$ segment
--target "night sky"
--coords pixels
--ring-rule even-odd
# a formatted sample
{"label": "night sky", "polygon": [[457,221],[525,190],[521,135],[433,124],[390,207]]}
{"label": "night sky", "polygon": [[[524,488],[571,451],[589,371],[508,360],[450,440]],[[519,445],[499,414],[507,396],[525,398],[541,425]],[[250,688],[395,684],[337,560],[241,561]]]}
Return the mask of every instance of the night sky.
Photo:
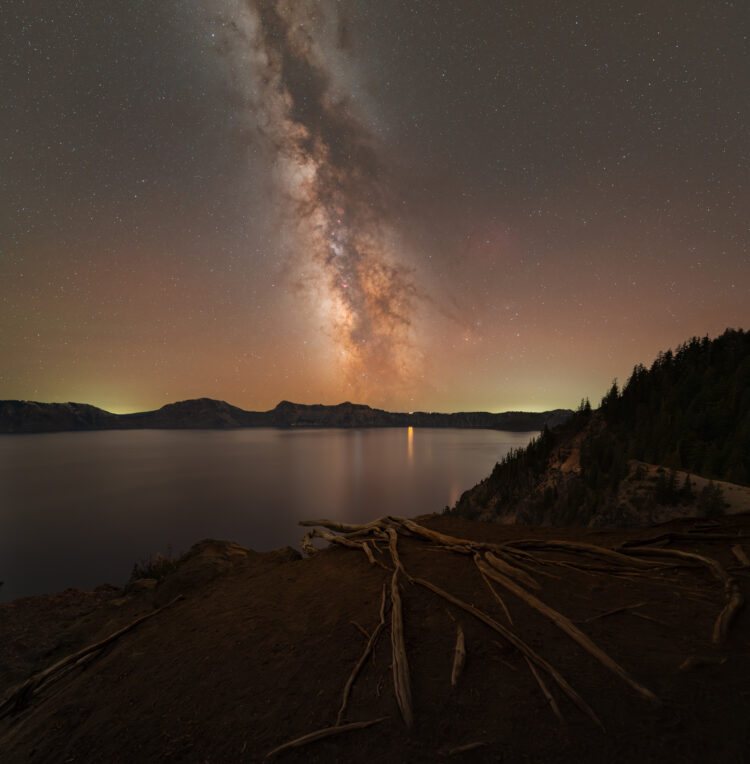
{"label": "night sky", "polygon": [[575,406],[586,395],[596,404],[614,377],[626,380],[633,366],[691,337],[750,326],[750,5],[746,2],[674,2],[406,0],[202,0],[3,0],[0,23],[0,398],[87,402],[118,412],[149,409],[182,399],[209,395],[248,409],[268,409],[284,398],[305,403],[354,401],[395,410],[535,410]]}

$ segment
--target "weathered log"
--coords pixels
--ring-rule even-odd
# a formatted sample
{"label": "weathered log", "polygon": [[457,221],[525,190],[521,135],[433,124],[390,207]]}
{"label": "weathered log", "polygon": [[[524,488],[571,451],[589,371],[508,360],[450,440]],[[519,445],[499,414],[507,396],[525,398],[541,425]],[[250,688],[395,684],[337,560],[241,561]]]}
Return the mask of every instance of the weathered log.
{"label": "weathered log", "polygon": [[457,636],[454,654],[454,658],[451,676],[451,686],[456,687],[464,666],[466,658],[465,639],[464,633],[460,624],[457,624]]}
{"label": "weathered log", "polygon": [[122,628],[114,632],[105,638],[78,651],[58,661],[51,666],[35,674],[12,691],[9,696],[0,703],[0,718],[20,710],[26,706],[43,684],[48,684],[68,668],[90,654],[101,649],[110,644],[142,623],[170,607],[178,601],[184,599],[184,595],[178,595],[165,605],[137,618]]}
{"label": "weathered log", "polygon": [[476,562],[484,573],[523,600],[533,608],[550,619],[598,660],[607,668],[617,675],[637,692],[658,705],[659,699],[647,688],[632,678],[622,667],[600,648],[569,619],[540,600],[517,584],[511,579],[505,576],[482,561]]}
{"label": "weathered log", "polygon": [[566,695],[593,721],[604,730],[603,725],[593,710],[554,667],[540,656],[516,634],[478,609],[424,579],[414,578],[414,582],[430,590],[437,595],[470,613],[502,636],[525,656],[534,662],[538,667],[542,668],[552,676]]}
{"label": "weathered log", "polygon": [[390,717],[383,717],[372,720],[352,723],[330,727],[318,730],[288,742],[270,751],[266,754],[265,758],[269,758],[285,750],[305,745],[309,743],[339,734],[369,727],[387,720]]}

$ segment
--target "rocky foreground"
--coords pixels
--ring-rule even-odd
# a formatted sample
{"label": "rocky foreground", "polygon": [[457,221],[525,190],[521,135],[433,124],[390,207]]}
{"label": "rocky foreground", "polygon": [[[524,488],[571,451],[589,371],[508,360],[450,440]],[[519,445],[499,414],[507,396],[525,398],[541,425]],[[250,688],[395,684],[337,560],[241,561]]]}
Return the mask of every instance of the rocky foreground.
{"label": "rocky foreground", "polygon": [[[161,582],[140,579],[127,590],[76,591],[0,604],[0,749],[2,762],[243,762],[260,761],[282,744],[338,724],[337,734],[272,754],[278,761],[333,762],[537,761],[588,762],[741,762],[750,748],[750,615],[742,605],[749,592],[750,515],[737,515],[712,521],[684,520],[649,529],[611,530],[540,528],[479,524],[445,516],[341,534],[332,547],[304,559],[292,548],[261,554],[228,542],[200,542]],[[464,635],[465,663],[456,660],[459,630]],[[358,664],[346,705],[342,713],[342,695]],[[376,722],[368,727],[345,727],[355,722]],[[100,648],[80,652],[110,637]]]}

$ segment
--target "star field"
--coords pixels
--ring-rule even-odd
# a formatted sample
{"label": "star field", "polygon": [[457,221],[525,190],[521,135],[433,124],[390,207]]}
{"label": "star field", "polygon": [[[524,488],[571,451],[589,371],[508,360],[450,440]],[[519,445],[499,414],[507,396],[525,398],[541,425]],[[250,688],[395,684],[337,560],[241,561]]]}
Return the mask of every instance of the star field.
{"label": "star field", "polygon": [[2,15],[0,149],[0,398],[85,401],[116,411],[154,408],[172,400],[208,395],[251,409],[268,409],[283,398],[309,403],[351,400],[396,410],[542,409],[576,405],[584,395],[597,402],[614,376],[625,380],[633,366],[688,338],[746,326],[750,318],[749,7],[742,2],[432,2],[165,0],[159,3],[6,1]]}

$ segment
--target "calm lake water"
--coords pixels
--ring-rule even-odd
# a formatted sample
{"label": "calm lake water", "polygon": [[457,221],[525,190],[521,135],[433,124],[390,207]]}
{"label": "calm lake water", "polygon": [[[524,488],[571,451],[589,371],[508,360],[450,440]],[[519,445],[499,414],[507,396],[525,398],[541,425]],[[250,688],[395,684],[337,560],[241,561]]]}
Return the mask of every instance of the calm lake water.
{"label": "calm lake water", "polygon": [[298,547],[302,532],[296,521],[324,517],[352,522],[367,521],[388,513],[408,516],[440,511],[490,472],[494,465],[509,449],[525,445],[535,434],[484,430],[392,428],[355,430],[291,430],[259,429],[195,431],[154,430],[87,432],[0,436],[0,581],[0,602],[26,595],[58,591],[68,587],[91,588],[105,582],[121,585],[127,581],[134,562],[171,549],[176,555],[206,537],[232,540],[260,551],[286,545]]}

